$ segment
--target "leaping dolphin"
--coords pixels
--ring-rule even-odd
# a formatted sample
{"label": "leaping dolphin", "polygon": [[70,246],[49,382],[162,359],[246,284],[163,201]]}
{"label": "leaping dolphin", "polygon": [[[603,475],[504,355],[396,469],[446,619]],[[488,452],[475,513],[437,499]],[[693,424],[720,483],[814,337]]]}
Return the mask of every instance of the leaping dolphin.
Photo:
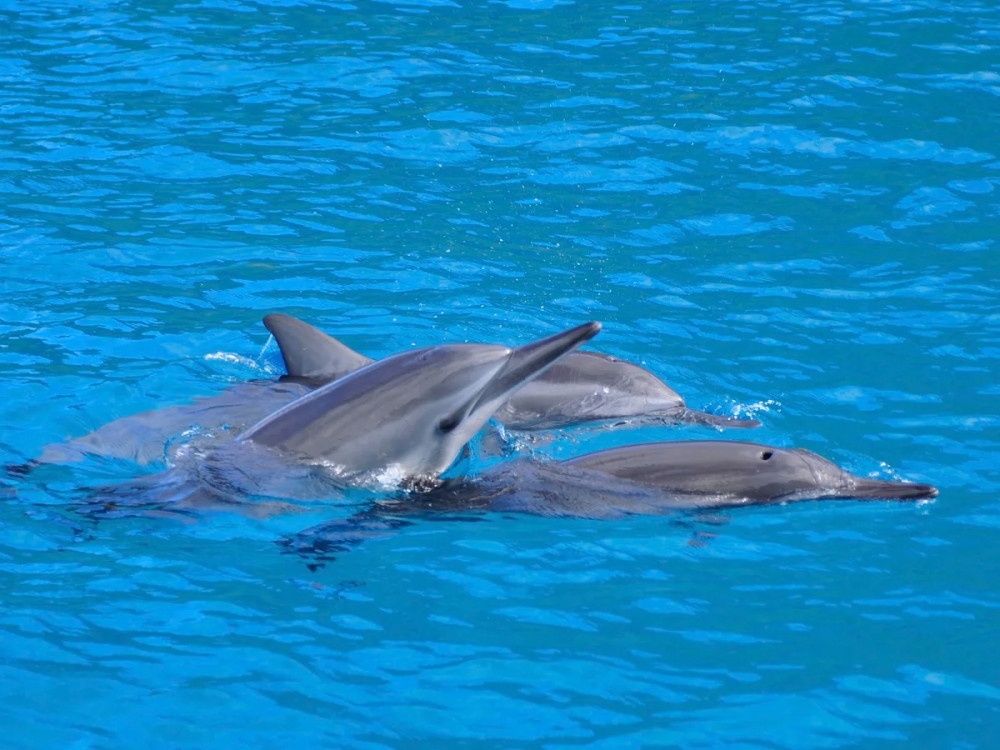
{"label": "leaping dolphin", "polygon": [[[495,414],[495,418],[510,429],[529,431],[559,428],[583,423],[616,419],[707,425],[722,428],[747,428],[761,426],[758,420],[742,420],[689,409],[680,395],[648,370],[630,362],[598,353],[577,351],[570,354],[508,399]],[[290,376],[311,380],[331,380],[353,364],[372,361],[303,321],[283,313],[272,313],[264,317],[264,324],[276,339]]]}

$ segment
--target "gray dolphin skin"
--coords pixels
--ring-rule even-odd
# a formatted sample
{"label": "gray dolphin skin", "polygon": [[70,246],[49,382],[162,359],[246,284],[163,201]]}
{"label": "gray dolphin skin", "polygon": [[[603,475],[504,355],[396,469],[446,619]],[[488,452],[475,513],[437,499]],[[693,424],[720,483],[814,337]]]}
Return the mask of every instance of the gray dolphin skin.
{"label": "gray dolphin skin", "polygon": [[635,483],[665,491],[704,499],[699,505],[766,504],[815,499],[849,499],[916,500],[937,497],[937,489],[927,484],[877,480],[860,477],[845,471],[828,460],[806,449],[786,449],[748,442],[726,441],[675,441],[632,445],[591,453],[561,462],[564,467],[598,472]]}
{"label": "gray dolphin skin", "polygon": [[[761,426],[758,420],[742,420],[689,409],[680,395],[649,371],[633,363],[599,353],[577,351],[565,357],[512,396],[495,414],[495,418],[509,429],[528,431],[552,429],[590,422],[618,419],[635,419],[637,423],[647,422],[696,424],[722,428],[751,428]],[[265,317],[264,324],[275,338],[283,354],[289,375],[310,380],[331,380],[341,376],[346,368],[357,362],[366,363],[372,361],[305,322],[286,314],[274,313]]]}
{"label": "gray dolphin skin", "polygon": [[237,441],[256,443],[311,462],[321,462],[336,475],[347,478],[381,473],[406,478],[436,477],[450,466],[460,451],[509,396],[569,352],[598,333],[601,324],[592,322],[513,349],[494,345],[460,344],[435,346],[402,353],[372,363],[283,407],[240,435]]}

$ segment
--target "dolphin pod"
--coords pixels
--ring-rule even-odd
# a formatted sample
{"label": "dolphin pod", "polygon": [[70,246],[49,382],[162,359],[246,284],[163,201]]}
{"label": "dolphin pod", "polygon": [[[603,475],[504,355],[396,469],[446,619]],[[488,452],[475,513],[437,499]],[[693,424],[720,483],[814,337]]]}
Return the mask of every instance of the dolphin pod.
{"label": "dolphin pod", "polygon": [[[143,501],[200,507],[241,502],[240,497],[299,497],[287,485],[320,475],[337,486],[419,487],[399,501],[390,498],[378,504],[382,508],[510,511],[603,518],[624,514],[839,498],[915,500],[938,495],[932,485],[869,479],[849,473],[813,452],[734,441],[681,441],[628,445],[560,461],[512,460],[468,478],[439,480],[470,440],[492,416],[515,429],[551,429],[589,421],[631,417],[644,420],[744,427],[758,424],[689,410],[675,391],[642,367],[606,355],[573,350],[597,334],[601,324],[591,322],[515,348],[485,344],[454,344],[425,347],[373,361],[303,321],[283,314],[270,314],[263,321],[275,337],[290,375],[280,382],[245,383],[216,399],[118,420],[78,440],[47,448],[41,460],[69,460],[100,451],[142,462],[155,460],[171,437],[168,433],[196,411],[208,428],[226,426],[206,450],[184,445],[168,470],[133,482]],[[125,498],[129,489],[111,489],[108,494]],[[157,421],[163,411],[172,416]]]}
{"label": "dolphin pod", "polygon": [[[266,315],[262,321],[277,343],[288,373],[278,381],[256,380],[238,384],[218,394],[197,399],[193,403],[170,406],[119,418],[81,437],[47,445],[38,459],[15,468],[23,472],[38,464],[77,462],[89,455],[128,460],[144,465],[172,459],[172,444],[185,433],[209,433],[214,441],[232,438],[275,411],[316,389],[374,362],[302,320],[279,312]],[[760,427],[759,420],[731,418],[688,409],[680,395],[652,373],[632,363],[594,352],[573,351],[509,397],[493,416],[509,429],[529,431],[567,427],[583,423],[627,419],[634,425],[683,423],[724,428]]]}

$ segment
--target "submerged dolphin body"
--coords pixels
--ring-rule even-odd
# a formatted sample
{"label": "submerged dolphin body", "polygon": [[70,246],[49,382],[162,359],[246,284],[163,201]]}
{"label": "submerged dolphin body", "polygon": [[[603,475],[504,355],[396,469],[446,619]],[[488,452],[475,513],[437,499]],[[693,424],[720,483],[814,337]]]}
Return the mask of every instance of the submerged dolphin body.
{"label": "submerged dolphin body", "polygon": [[258,380],[237,384],[216,395],[200,398],[189,404],[176,405],[119,418],[83,436],[45,446],[40,457],[20,467],[23,472],[38,464],[79,462],[88,455],[127,460],[143,465],[166,461],[172,452],[171,443],[181,436],[195,437],[195,433],[206,433],[215,442],[236,437],[240,432],[271,413],[313,390],[310,386],[292,379],[280,381]]}
{"label": "submerged dolphin body", "polygon": [[[529,431],[559,428],[588,422],[633,418],[639,421],[700,424],[723,428],[744,428],[761,426],[758,420],[742,420],[689,409],[680,395],[646,369],[627,361],[594,352],[572,352],[514,395],[496,411],[495,418],[510,429]],[[305,322],[286,314],[274,313],[264,317],[264,324],[275,338],[282,352],[289,375],[314,380],[332,380],[353,362],[367,363],[371,361]]]}
{"label": "submerged dolphin body", "polygon": [[170,461],[177,446],[182,448],[186,441],[204,435],[214,443],[232,439],[268,415],[318,387],[347,375],[372,362],[313,327],[290,316],[281,316],[280,336],[276,337],[290,375],[277,380],[255,380],[236,384],[215,395],[199,398],[191,403],[174,405],[130,415],[116,419],[85,435],[44,446],[41,456],[26,463],[7,467],[10,473],[24,474],[40,464],[80,462],[88,455],[127,460],[143,465]]}

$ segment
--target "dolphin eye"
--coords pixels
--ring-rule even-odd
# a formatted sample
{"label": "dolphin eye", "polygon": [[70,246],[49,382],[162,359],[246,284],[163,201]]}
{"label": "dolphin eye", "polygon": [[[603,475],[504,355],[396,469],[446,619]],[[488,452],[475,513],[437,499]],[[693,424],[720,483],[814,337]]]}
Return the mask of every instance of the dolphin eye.
{"label": "dolphin eye", "polygon": [[443,433],[447,434],[454,430],[458,426],[459,420],[456,416],[452,415],[441,420],[438,425],[438,430]]}
{"label": "dolphin eye", "polygon": [[765,461],[770,459],[773,455],[773,451],[765,451],[761,453],[760,458]]}

